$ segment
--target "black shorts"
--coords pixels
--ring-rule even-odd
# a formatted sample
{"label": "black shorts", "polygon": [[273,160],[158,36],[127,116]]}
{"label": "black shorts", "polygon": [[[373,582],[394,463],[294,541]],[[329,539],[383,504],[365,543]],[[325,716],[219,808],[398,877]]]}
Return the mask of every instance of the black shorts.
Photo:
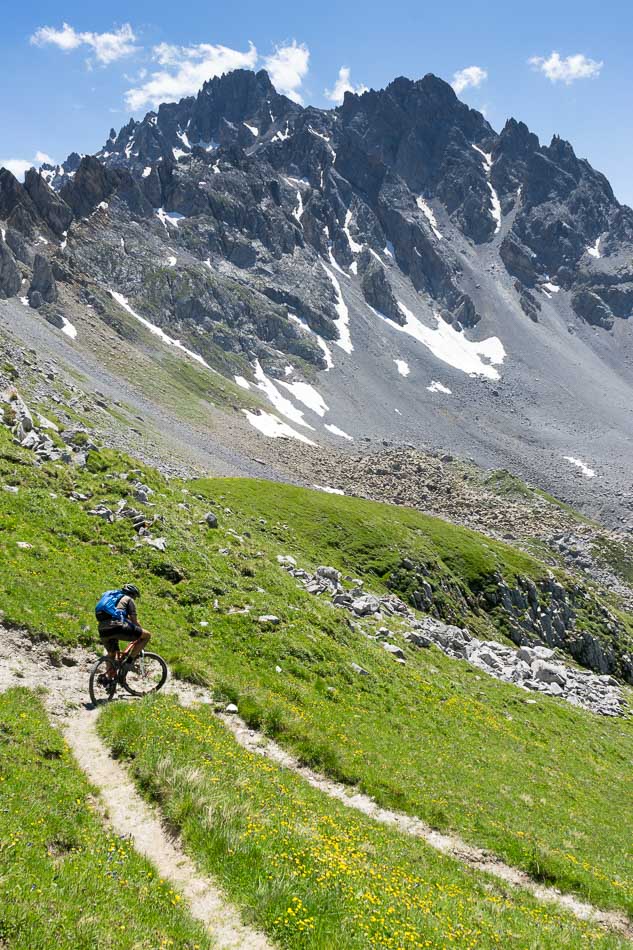
{"label": "black shorts", "polygon": [[139,638],[142,633],[142,628],[130,624],[129,626],[113,628],[100,634],[100,640],[107,653],[114,653],[119,651],[119,639],[130,642]]}

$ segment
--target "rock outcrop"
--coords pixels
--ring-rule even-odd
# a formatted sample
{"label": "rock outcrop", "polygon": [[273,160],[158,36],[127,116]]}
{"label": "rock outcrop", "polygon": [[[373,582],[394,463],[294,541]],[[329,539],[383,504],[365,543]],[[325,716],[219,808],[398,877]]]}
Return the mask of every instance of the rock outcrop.
{"label": "rock outcrop", "polygon": [[12,253],[0,234],[0,298],[6,298],[11,297],[17,294],[21,286],[21,276]]}
{"label": "rock outcrop", "polygon": [[44,303],[53,304],[57,299],[57,290],[50,263],[44,255],[38,253],[35,257],[33,267],[33,273],[28,295],[31,306],[37,309]]}

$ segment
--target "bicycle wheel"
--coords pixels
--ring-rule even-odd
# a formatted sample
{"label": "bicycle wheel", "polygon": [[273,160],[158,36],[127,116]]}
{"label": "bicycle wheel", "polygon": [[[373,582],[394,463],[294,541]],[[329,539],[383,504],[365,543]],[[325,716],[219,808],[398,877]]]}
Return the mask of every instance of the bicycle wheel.
{"label": "bicycle wheel", "polygon": [[129,693],[135,696],[143,696],[161,689],[167,680],[168,670],[165,661],[157,654],[143,652],[134,662],[133,666],[124,672],[121,679],[122,684]]}
{"label": "bicycle wheel", "polygon": [[108,656],[103,656],[95,664],[90,674],[89,683],[89,693],[92,703],[96,706],[112,700],[116,692],[117,686],[117,667]]}

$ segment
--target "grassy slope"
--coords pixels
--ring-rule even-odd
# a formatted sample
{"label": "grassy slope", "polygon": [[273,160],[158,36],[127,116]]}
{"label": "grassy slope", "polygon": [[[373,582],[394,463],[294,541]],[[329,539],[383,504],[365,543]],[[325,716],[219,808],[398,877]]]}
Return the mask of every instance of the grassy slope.
{"label": "grassy slope", "polygon": [[203,868],[217,875],[226,889],[281,946],[289,948],[407,948],[452,946],[462,948],[525,947],[551,948],[624,945],[616,937],[607,937],[565,915],[459,866],[421,842],[384,828],[320,794],[293,774],[239,748],[207,707],[184,709],[172,701],[160,699],[144,704],[117,704],[106,709],[100,720],[101,731],[116,753],[132,760],[132,772],[143,791],[158,800],[169,821],[181,829],[186,844]]}
{"label": "grassy slope", "polygon": [[[307,761],[348,783],[356,783],[384,803],[417,814],[440,828],[452,828],[539,876],[603,904],[633,908],[629,842],[621,830],[633,824],[630,770],[633,730],[630,720],[605,721],[559,701],[542,697],[532,706],[527,694],[434,651],[408,650],[408,665],[400,668],[382,649],[350,627],[347,616],[305,593],[276,563],[275,554],[295,554],[304,567],[326,561],[365,579],[369,589],[384,589],[386,575],[405,553],[432,563],[435,579],[458,583],[484,586],[490,571],[539,573],[540,565],[500,544],[408,510],[283,486],[237,480],[168,485],[146,469],[140,476],[156,488],[156,508],[166,519],[160,529],[170,544],[165,554],[134,544],[136,537],[127,521],[108,525],[65,497],[71,487],[94,492],[94,500],[117,501],[129,488],[125,479],[105,477],[132,466],[105,453],[103,463],[112,470],[93,475],[56,467],[34,471],[29,456],[5,444],[5,454],[27,464],[0,459],[0,481],[22,486],[17,496],[0,491],[0,554],[6,567],[0,578],[0,607],[8,620],[68,642],[94,641],[92,607],[102,590],[132,576],[143,587],[142,618],[155,634],[154,644],[183,676],[211,684],[219,697],[238,700],[242,716],[297,751]],[[214,500],[221,528],[212,532],[199,522]],[[281,618],[280,626],[267,631],[257,623],[257,615],[272,612]],[[494,631],[489,616],[467,617],[479,632]],[[354,661],[372,674],[359,678],[350,668]],[[18,549],[16,540],[32,543],[32,549]],[[250,613],[228,613],[249,605]]]}
{"label": "grassy slope", "polygon": [[157,877],[150,864],[133,850],[129,843],[105,831],[93,808],[91,789],[75,764],[64,740],[49,724],[38,697],[24,689],[14,689],[0,696],[0,944],[15,950],[74,950],[85,947],[101,950],[115,946],[121,950],[164,950],[169,947],[193,950],[212,946],[203,930],[179,905],[179,896]]}

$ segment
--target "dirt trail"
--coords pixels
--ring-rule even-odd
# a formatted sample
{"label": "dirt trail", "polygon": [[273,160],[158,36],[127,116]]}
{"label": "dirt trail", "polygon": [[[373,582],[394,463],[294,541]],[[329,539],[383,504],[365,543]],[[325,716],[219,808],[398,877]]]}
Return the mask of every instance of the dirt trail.
{"label": "dirt trail", "polygon": [[488,873],[511,885],[525,889],[541,901],[556,904],[582,920],[591,922],[621,934],[633,942],[633,925],[623,912],[602,910],[569,894],[563,894],[556,889],[538,884],[524,872],[506,864],[491,853],[468,844],[456,836],[436,831],[416,817],[382,808],[369,796],[327,778],[300,764],[297,759],[274,742],[248,728],[237,716],[220,715],[221,719],[243,747],[260,754],[279,765],[297,773],[310,785],[331,797],[381,823],[394,827],[401,832],[422,839],[437,850],[454,858],[471,868]]}
{"label": "dirt trail", "polygon": [[[96,733],[94,712],[86,708],[88,673],[95,659],[95,654],[78,648],[61,650],[47,643],[33,644],[23,633],[0,628],[0,634],[5,650],[0,659],[0,692],[12,686],[47,687],[46,705],[52,717],[58,720],[79,763],[95,786],[100,790],[116,833],[129,835],[136,848],[153,861],[163,877],[173,881],[187,899],[193,915],[204,922],[220,947],[230,950],[234,948],[265,948],[271,946],[264,936],[243,926],[235,910],[227,905],[216,885],[199,874],[174,839],[170,837],[152,810],[141,799],[124,769],[111,758]],[[401,832],[422,839],[435,849],[478,871],[486,872],[512,886],[524,889],[543,902],[555,904],[582,920],[591,922],[633,941],[633,924],[623,912],[602,910],[571,895],[537,883],[524,872],[506,864],[491,853],[468,844],[456,836],[438,832],[416,817],[382,808],[370,797],[325,777],[300,764],[298,760],[273,741],[250,729],[238,716],[221,714],[220,718],[241,746],[295,772],[313,787],[341,803]],[[163,691],[174,694],[183,705],[212,702],[208,691],[182,682],[169,680]],[[74,664],[55,669],[50,660]]]}
{"label": "dirt trail", "polygon": [[95,712],[82,704],[87,698],[88,671],[95,659],[94,655],[75,650],[62,653],[78,665],[57,670],[50,663],[50,646],[42,644],[28,646],[29,641],[14,631],[1,631],[4,645],[9,647],[0,661],[0,692],[12,686],[50,687],[44,699],[49,712],[61,728],[78,764],[99,792],[106,819],[116,834],[128,838],[137,850],[151,861],[161,877],[169,881],[187,902],[191,915],[203,923],[218,950],[272,950],[272,945],[264,935],[244,925],[237,910],[229,904],[216,884],[197,870],[176,839],[168,833],[157,814],[139,795],[124,768],[112,759],[97,733]]}

